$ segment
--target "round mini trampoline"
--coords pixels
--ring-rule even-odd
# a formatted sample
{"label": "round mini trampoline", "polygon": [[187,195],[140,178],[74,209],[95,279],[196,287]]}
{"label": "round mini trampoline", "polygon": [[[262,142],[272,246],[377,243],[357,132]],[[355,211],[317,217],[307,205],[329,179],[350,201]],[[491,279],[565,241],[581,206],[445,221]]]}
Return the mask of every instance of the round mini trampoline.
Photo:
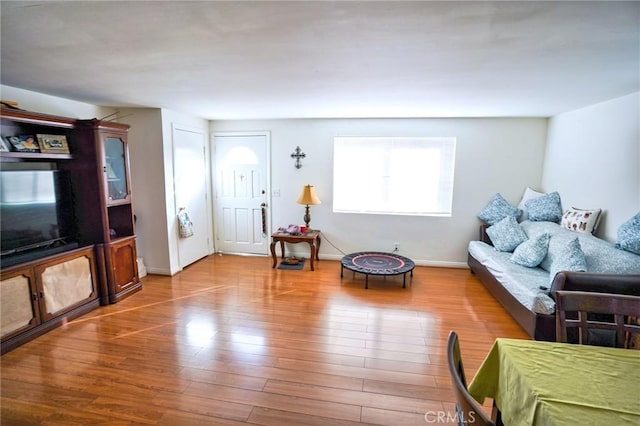
{"label": "round mini trampoline", "polygon": [[395,275],[403,275],[403,288],[406,288],[406,274],[410,273],[412,278],[415,263],[409,258],[392,253],[367,251],[369,252],[359,252],[346,255],[341,259],[341,279],[343,276],[344,268],[353,271],[355,276],[355,272],[365,274],[365,289],[368,289],[368,275],[388,276]]}

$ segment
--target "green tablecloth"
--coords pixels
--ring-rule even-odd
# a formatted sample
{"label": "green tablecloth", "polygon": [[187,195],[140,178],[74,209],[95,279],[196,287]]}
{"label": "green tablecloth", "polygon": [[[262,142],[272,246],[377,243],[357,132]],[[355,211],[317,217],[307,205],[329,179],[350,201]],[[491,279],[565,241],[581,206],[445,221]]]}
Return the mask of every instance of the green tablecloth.
{"label": "green tablecloth", "polygon": [[497,339],[469,387],[469,391],[476,400],[482,403],[486,397],[493,398],[501,412],[504,425],[640,425],[640,351],[627,349],[607,348],[583,345],[508,339]]}

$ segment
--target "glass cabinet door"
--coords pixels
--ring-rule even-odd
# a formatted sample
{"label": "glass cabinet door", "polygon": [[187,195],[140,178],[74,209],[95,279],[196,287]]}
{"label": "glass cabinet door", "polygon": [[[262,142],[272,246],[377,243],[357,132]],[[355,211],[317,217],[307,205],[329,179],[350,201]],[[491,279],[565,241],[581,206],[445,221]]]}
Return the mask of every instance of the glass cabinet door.
{"label": "glass cabinet door", "polygon": [[105,159],[105,170],[107,183],[108,197],[108,201],[115,201],[128,199],[129,191],[127,184],[125,148],[125,143],[122,139],[115,137],[107,137],[104,139]]}

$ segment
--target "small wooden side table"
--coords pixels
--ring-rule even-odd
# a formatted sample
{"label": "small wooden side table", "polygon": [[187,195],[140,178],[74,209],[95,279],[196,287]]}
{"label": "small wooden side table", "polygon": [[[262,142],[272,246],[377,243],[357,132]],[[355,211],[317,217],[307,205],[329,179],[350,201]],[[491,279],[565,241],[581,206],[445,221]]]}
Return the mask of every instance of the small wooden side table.
{"label": "small wooden side table", "polygon": [[272,241],[270,246],[273,262],[273,268],[275,268],[277,264],[277,258],[275,250],[275,244],[280,241],[281,253],[283,260],[285,256],[285,249],[284,244],[285,242],[292,243],[296,243],[305,242],[309,244],[311,253],[310,258],[310,269],[314,272],[314,259],[319,261],[318,254],[321,242],[320,231],[316,230],[312,230],[300,235],[294,235],[286,233],[277,233],[272,234]]}

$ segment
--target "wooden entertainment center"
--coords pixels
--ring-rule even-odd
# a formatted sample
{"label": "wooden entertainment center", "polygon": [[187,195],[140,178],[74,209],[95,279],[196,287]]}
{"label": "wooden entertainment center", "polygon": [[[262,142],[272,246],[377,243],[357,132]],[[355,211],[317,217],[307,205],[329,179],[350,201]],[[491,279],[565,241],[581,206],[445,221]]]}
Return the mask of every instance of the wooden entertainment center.
{"label": "wooden entertainment center", "polygon": [[69,153],[31,152],[0,152],[1,170],[62,170],[69,179],[73,200],[74,234],[71,242],[31,253],[25,260],[13,261],[6,267],[2,264],[0,276],[1,350],[3,354],[50,330],[99,306],[114,303],[142,288],[138,275],[134,217],[131,192],[127,138],[129,125],[94,119],[80,120],[3,107],[1,111],[1,133],[2,137],[28,135],[56,135],[66,138]]}

